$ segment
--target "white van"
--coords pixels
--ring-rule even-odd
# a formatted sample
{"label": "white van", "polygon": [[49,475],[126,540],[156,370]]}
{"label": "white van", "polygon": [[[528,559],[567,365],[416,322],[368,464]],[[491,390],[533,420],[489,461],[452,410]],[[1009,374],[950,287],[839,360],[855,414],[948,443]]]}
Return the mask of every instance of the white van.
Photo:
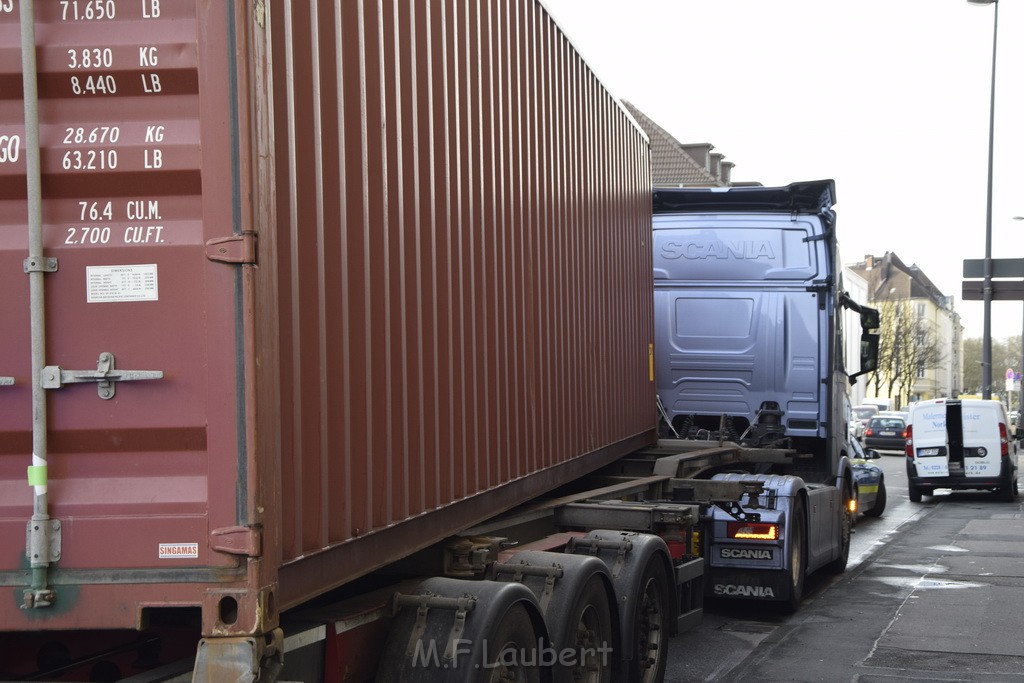
{"label": "white van", "polygon": [[1010,424],[1003,405],[998,401],[978,399],[932,399],[918,402],[910,412],[906,444],[907,469],[910,501],[920,503],[922,495],[932,495],[935,489],[985,489],[997,492],[1003,500],[1012,502],[1018,494],[1017,459],[1017,445],[1010,432]]}

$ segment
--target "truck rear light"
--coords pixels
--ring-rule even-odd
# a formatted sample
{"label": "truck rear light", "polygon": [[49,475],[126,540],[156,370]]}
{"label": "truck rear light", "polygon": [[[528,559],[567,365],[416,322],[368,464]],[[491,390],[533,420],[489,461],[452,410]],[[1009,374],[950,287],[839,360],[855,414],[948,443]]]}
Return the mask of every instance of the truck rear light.
{"label": "truck rear light", "polygon": [[1009,450],[1008,431],[1005,423],[999,423],[1000,447],[1001,457],[1007,457],[1009,454]]}
{"label": "truck rear light", "polygon": [[912,425],[907,425],[904,434],[906,440],[905,453],[908,458],[914,458],[913,437],[913,430]]}
{"label": "truck rear light", "polygon": [[735,539],[760,540],[779,540],[779,525],[774,523],[746,522],[729,522],[727,526],[727,537]]}
{"label": "truck rear light", "polygon": [[670,556],[675,560],[681,560],[685,558],[689,545],[686,541],[680,540],[665,541],[669,550]]}

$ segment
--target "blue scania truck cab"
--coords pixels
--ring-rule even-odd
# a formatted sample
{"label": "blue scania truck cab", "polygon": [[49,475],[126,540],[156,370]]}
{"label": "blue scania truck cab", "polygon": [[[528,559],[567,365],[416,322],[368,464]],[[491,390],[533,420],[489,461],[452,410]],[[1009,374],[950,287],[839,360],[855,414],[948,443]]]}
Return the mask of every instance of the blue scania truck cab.
{"label": "blue scania truck cab", "polygon": [[[820,180],[773,187],[655,189],[653,201],[653,260],[655,287],[655,372],[663,437],[674,444],[734,444],[741,455],[690,474],[701,479],[758,482],[758,527],[724,509],[712,509],[705,554],[708,565],[707,595],[799,603],[804,576],[822,567],[843,572],[847,560],[854,502],[848,451],[848,390],[850,380],[877,367],[879,312],[851,300],[843,289],[836,234],[834,181]],[[860,368],[846,368],[846,335],[859,336]],[[859,320],[852,330],[844,330],[844,320]]]}

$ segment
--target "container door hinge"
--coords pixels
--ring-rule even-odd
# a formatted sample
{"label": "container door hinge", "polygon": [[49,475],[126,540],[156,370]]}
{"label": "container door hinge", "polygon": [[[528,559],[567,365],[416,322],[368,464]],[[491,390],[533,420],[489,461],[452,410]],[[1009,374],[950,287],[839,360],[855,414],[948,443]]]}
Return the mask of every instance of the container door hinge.
{"label": "container door hinge", "polygon": [[23,265],[23,269],[26,274],[37,272],[50,273],[57,272],[58,268],[58,260],[53,257],[48,257],[36,258],[32,257],[24,260]]}
{"label": "container door hinge", "polygon": [[206,242],[206,255],[209,260],[226,263],[255,265],[256,261],[256,233],[247,232],[241,234],[218,238],[214,238]]}
{"label": "container door hinge", "polygon": [[98,357],[97,370],[80,371],[64,370],[58,366],[47,366],[42,369],[41,386],[45,389],[58,389],[67,384],[87,382],[98,382],[98,394],[101,399],[108,400],[113,398],[115,394],[115,382],[162,379],[163,371],[135,370],[120,370],[115,368],[115,359],[113,353],[103,352]]}
{"label": "container door hinge", "polygon": [[59,520],[53,519],[33,519],[27,523],[26,534],[26,557],[33,566],[42,566],[61,560],[61,524]]}
{"label": "container door hinge", "polygon": [[218,552],[253,557],[261,556],[261,532],[260,528],[239,526],[216,529],[211,532],[211,549]]}

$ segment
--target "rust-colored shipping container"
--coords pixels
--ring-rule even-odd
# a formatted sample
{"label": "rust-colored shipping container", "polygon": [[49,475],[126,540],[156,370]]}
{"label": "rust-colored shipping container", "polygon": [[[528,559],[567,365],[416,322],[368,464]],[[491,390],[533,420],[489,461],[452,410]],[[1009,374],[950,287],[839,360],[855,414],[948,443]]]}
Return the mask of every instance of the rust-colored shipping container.
{"label": "rust-colored shipping container", "polygon": [[0,544],[0,631],[141,628],[166,608],[201,609],[202,635],[263,634],[277,626],[279,613],[653,442],[656,421],[650,370],[652,327],[649,150],[644,136],[535,0],[380,0],[237,2],[172,0],[36,2],[26,51],[18,19],[30,3],[0,0]]}

